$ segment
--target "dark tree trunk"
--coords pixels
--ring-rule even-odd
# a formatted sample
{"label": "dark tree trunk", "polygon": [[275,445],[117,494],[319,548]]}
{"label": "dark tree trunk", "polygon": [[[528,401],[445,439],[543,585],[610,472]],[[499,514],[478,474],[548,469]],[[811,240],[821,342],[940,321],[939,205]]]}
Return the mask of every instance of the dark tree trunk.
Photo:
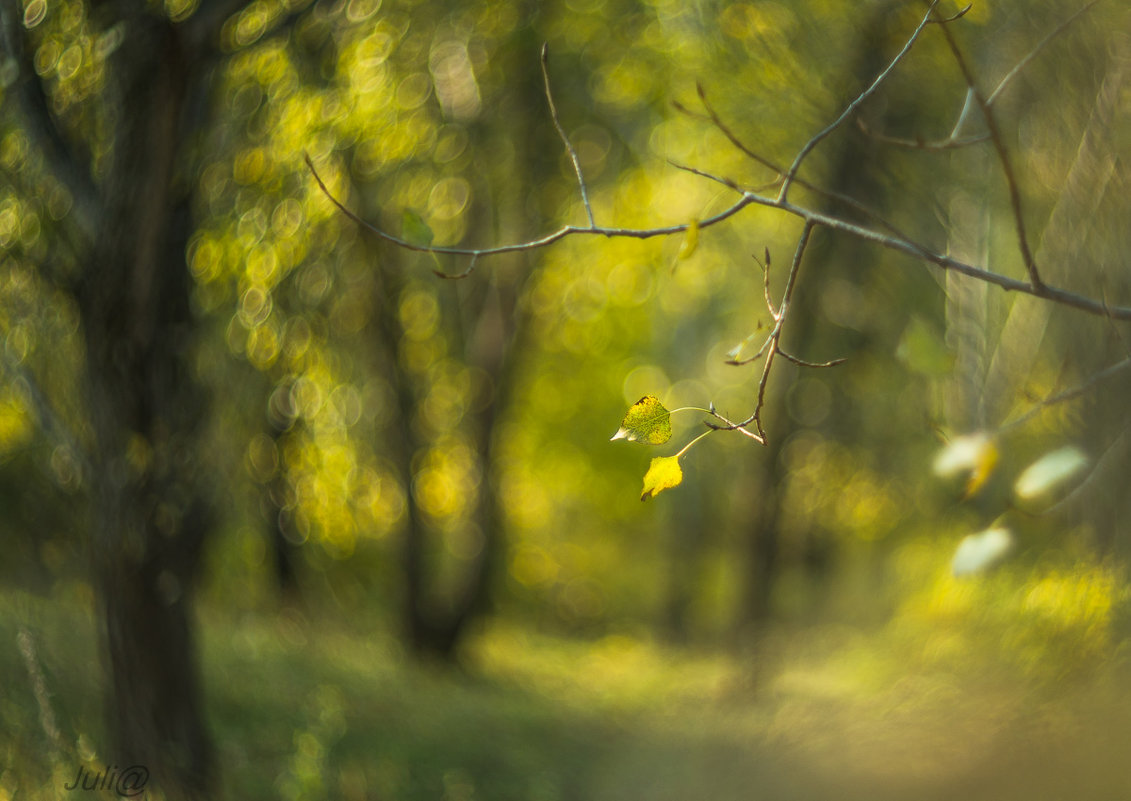
{"label": "dark tree trunk", "polygon": [[124,14],[125,36],[110,62],[112,115],[117,113],[109,167],[102,185],[100,230],[77,294],[87,345],[86,374],[95,442],[91,549],[94,579],[103,618],[104,653],[110,678],[109,719],[114,741],[106,759],[120,765],[140,764],[150,771],[153,784],[171,798],[208,798],[214,779],[214,756],[202,717],[201,688],[192,615],[193,588],[210,522],[193,453],[202,400],[187,355],[193,326],[185,254],[190,229],[189,193],[182,168],[202,98],[174,26],[138,5]]}
{"label": "dark tree trunk", "polygon": [[[388,448],[398,467],[408,498],[400,561],[404,580],[402,615],[405,641],[417,655],[443,662],[453,661],[468,624],[490,606],[490,592],[500,563],[503,546],[497,496],[490,474],[496,411],[508,381],[501,355],[494,364],[478,363],[495,380],[492,400],[467,423],[476,429],[476,451],[483,471],[472,517],[482,536],[480,551],[462,566],[462,582],[459,586],[439,587],[435,583],[437,550],[431,540],[439,535],[431,529],[415,495],[413,469],[414,459],[425,444],[415,433],[414,418],[418,409],[416,379],[399,364],[399,344],[404,337],[397,310],[403,287],[393,258],[381,258],[380,282],[375,288],[379,327],[375,333],[381,342],[379,370],[390,383],[397,398],[398,419],[391,426]],[[495,353],[507,349],[510,334],[489,346]],[[483,312],[491,316],[513,313],[513,302],[507,310],[496,309]]]}

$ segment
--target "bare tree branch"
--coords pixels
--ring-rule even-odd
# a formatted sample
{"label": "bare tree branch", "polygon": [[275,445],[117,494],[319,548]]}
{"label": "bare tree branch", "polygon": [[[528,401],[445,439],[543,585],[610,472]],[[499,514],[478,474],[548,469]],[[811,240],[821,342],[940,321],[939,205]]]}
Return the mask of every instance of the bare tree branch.
{"label": "bare tree branch", "polygon": [[[942,151],[962,148],[992,140],[991,135],[985,134],[961,138],[959,136],[972,106],[976,105],[974,89],[968,87],[964,103],[950,135],[946,139],[930,141],[919,138],[893,137],[871,130],[861,117],[856,118],[857,126],[867,135],[880,143],[911,149],[930,151]],[[985,99],[985,106],[989,108],[1012,81],[1043,49],[1101,0],[1093,0],[1060,24],[1023,57],[1002,79],[994,90]],[[956,15],[942,22],[950,22],[965,14],[972,6],[968,6]]]}
{"label": "bare tree branch", "polygon": [[[907,237],[887,235],[824,213],[748,191],[736,189],[742,193],[742,200],[722,213],[728,217],[748,203],[779,209],[800,218],[860,239],[873,242],[889,249],[904,253],[942,268],[958,272],[1000,287],[1006,290],[1026,294],[1097,316],[1103,316],[1122,321],[1131,320],[1131,306],[1111,306],[1102,301],[1045,284],[1035,287],[1030,283],[1002,275],[937,252]],[[734,188],[734,182],[694,168],[684,168],[698,175]],[[700,228],[710,225],[713,221],[700,222]]]}
{"label": "bare tree branch", "polygon": [[[719,182],[740,192],[741,196],[733,205],[698,223],[700,229],[712,226],[732,217],[750,204],[779,209],[809,222],[909,255],[917,259],[982,280],[1010,291],[1026,294],[1097,316],[1108,316],[1117,320],[1131,320],[1131,306],[1110,306],[1101,301],[1045,284],[1039,286],[990,271],[937,252],[910,239],[889,235],[789,202],[738,189],[732,180],[712,176],[704,171],[692,169],[695,173]],[[375,235],[402,248],[415,251],[480,258],[506,253],[529,251],[546,247],[572,235],[598,235],[610,238],[616,237],[646,239],[683,233],[690,227],[686,223],[647,229],[565,226],[540,238],[518,243],[477,249],[415,245],[382,230],[356,215],[329,191],[310,159],[307,155],[305,161],[322,192],[344,215]]]}
{"label": "bare tree branch", "polygon": [[[777,179],[761,187],[753,189],[739,187],[734,181],[724,178],[669,160],[672,166],[715,181],[738,191],[751,191],[760,193],[779,185],[784,176],[785,168],[777,163],[746,146],[728,126],[721,119],[709,101],[703,88],[699,84],[698,89],[700,99],[707,113],[706,116],[694,113],[676,103],[676,107],[682,112],[695,118],[708,120],[720,130],[737,149],[758,163],[778,173]],[[910,240],[901,230],[857,199],[851,196],[827,190],[803,179],[795,176],[794,184],[805,188],[823,197],[852,209],[898,238]]]}
{"label": "bare tree branch", "polygon": [[847,357],[839,357],[823,362],[811,362],[792,355],[779,347],[778,352],[782,357],[801,367],[816,368],[827,368],[837,366],[846,362]]}
{"label": "bare tree branch", "polygon": [[[524,242],[484,248],[471,248],[417,245],[382,230],[358,216],[330,192],[308,155],[304,155],[304,160],[323,193],[344,215],[380,238],[402,248],[412,251],[479,258],[509,253],[534,250],[545,247],[571,235],[598,235],[610,238],[630,238],[645,239],[684,233],[691,225],[686,223],[650,229],[639,229],[612,227],[591,227],[565,226],[540,238]],[[735,204],[719,213],[699,222],[699,228],[716,224],[732,216],[751,202],[741,198]]]}

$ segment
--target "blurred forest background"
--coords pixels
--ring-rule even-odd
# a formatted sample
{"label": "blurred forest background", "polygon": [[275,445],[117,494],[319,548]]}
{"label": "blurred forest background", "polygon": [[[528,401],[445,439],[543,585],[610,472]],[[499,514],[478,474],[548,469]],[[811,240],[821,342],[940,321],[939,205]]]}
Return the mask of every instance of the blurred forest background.
{"label": "blurred forest background", "polygon": [[[669,159],[754,187],[776,178],[702,116],[697,81],[728,128],[764,157],[785,165],[891,62],[927,9],[921,2],[531,0],[0,0],[0,677],[0,799],[64,798],[77,770],[144,764],[168,798],[425,799],[1124,798],[1131,792],[1128,598],[1129,326],[945,272],[906,256],[817,228],[799,278],[782,343],[805,360],[847,359],[825,371],[776,362],[765,395],[766,446],[718,431],[685,454],[683,485],[641,504],[641,478],[652,456],[673,454],[702,429],[702,414],[674,414],[675,439],[659,448],[608,441],[630,405],[645,394],[742,418],[754,408],[760,365],[728,366],[730,351],[770,323],[757,256],[771,252],[770,292],[778,298],[802,223],[778,210],[752,207],[688,239],[572,236],[546,248],[481,259],[467,278],[468,259],[398,249],[358,228],[317,188],[304,154],[347,206],[388,233],[470,248],[525,241],[587,218],[572,165],[549,113],[539,63],[544,41],[557,113],[577,152],[598,224],[649,228],[704,219],[734,203],[732,190],[671,166]],[[1084,4],[1037,0],[981,0],[948,28],[985,95],[1050,38],[992,101],[1015,174],[1030,244],[1047,282],[1118,307],[1131,303],[1131,7],[1108,0],[1060,28]],[[807,184],[852,197],[938,251],[1024,279],[1008,185],[977,108],[962,115],[967,85],[936,24],[850,121],[817,147],[800,172]],[[859,211],[798,185],[797,202],[860,222]]]}

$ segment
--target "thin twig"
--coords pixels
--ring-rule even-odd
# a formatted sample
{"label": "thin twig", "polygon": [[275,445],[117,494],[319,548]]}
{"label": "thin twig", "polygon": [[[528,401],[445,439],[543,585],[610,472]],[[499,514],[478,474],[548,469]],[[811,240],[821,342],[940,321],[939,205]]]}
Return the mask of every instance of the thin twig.
{"label": "thin twig", "polygon": [[473,254],[466,269],[462,272],[453,274],[445,273],[440,270],[431,271],[437,276],[443,279],[450,280],[459,280],[469,277],[475,269],[478,257],[478,254]]}
{"label": "thin twig", "polygon": [[541,68],[544,81],[545,93],[549,107],[552,121],[570,156],[579,185],[581,197],[592,229],[596,229],[596,223],[589,199],[578,155],[561,124],[556,107],[553,100],[548,72],[548,44],[544,43],[541,50]]}
{"label": "thin twig", "polygon": [[[911,149],[935,152],[958,149],[985,142],[990,139],[988,134],[958,139],[953,131],[946,139],[932,141],[924,140],[919,138],[913,139],[894,137],[871,130],[859,116],[856,120],[858,128],[866,135],[879,143]],[[958,130],[957,124],[954,131]]]}
{"label": "thin twig", "polygon": [[1000,431],[1005,431],[1020,426],[1049,407],[1061,403],[1072,400],[1083,395],[1092,389],[1099,383],[1131,367],[1131,357],[1127,357],[1092,375],[1081,383],[1073,387],[1046,398],[1035,405],[1019,417],[1001,426]]}
{"label": "thin twig", "polygon": [[[726,360],[724,363],[732,366],[740,366],[754,362],[761,358],[766,352],[773,338],[772,331],[764,340],[761,346],[757,352],[751,356],[739,359],[737,353],[731,358]],[[737,350],[741,351],[741,345]]]}
{"label": "thin twig", "polygon": [[1063,22],[1043,39],[1005,75],[996,87],[985,100],[986,106],[992,106],[999,95],[1008,85],[1035,57],[1045,47],[1100,1],[1101,0],[1093,0],[1087,4]]}
{"label": "thin twig", "polygon": [[764,265],[760,263],[763,273],[763,282],[764,298],[768,310],[772,318],[774,315],[774,306],[771,293],[770,284],[770,277],[771,259],[768,247],[765,250],[765,260]]}
{"label": "thin twig", "polygon": [[[753,423],[757,428],[759,442],[765,444],[765,433],[761,418],[761,414],[765,401],[765,394],[775,355],[780,352],[780,339],[790,304],[803,256],[815,224],[807,221],[799,238],[787,279],[781,303],[776,310],[771,309],[775,324],[759,352],[758,356],[765,352],[765,359],[759,381],[756,401],[754,410],[748,418],[740,422],[717,427],[720,430],[736,430],[744,428]],[[793,361],[793,358],[782,353],[784,357]],[[803,363],[807,366],[819,366],[808,363]]]}
{"label": "thin twig", "polygon": [[765,438],[747,428],[745,424],[732,421],[717,411],[711,413],[714,418],[720,421],[719,423],[705,422],[706,427],[714,431],[736,431],[745,435],[762,445],[765,445]]}
{"label": "thin twig", "polygon": [[[890,63],[874,80],[871,85],[856,97],[835,120],[812,137],[803,147],[786,173],[779,195],[781,201],[786,201],[791,186],[804,158],[825,138],[833,132],[871,96],[911,49],[917,39],[930,21],[938,0],[930,0],[928,11],[900,51]],[[940,25],[945,32],[949,26]]]}
{"label": "thin twig", "polygon": [[928,24],[948,24],[958,20],[965,16],[973,7],[973,3],[970,3],[961,9],[952,16],[935,20],[930,20]]}
{"label": "thin twig", "polygon": [[[909,138],[893,137],[871,130],[861,117],[857,117],[856,122],[861,131],[871,138],[881,143],[905,148],[935,152],[958,149],[990,141],[992,137],[988,134],[960,138],[959,134],[968,116],[970,108],[976,104],[974,91],[968,88],[962,109],[950,134],[946,139],[930,141],[919,138]],[[1065,20],[1044,38],[1009,71],[985,100],[985,106],[990,107],[1016,76],[1051,42],[1101,0],[1093,0]],[[950,22],[969,11],[969,5],[960,14],[944,21]]]}
{"label": "thin twig", "polygon": [[799,366],[811,368],[828,368],[840,365],[847,361],[847,357],[840,357],[824,362],[811,362],[792,355],[779,347],[777,352],[787,360]]}

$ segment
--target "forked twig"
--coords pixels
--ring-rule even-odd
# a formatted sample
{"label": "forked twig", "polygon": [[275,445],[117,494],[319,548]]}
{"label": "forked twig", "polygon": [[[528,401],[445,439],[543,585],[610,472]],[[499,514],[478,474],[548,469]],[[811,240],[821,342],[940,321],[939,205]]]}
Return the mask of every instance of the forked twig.
{"label": "forked twig", "polygon": [[[987,128],[989,138],[993,144],[1003,171],[1011,204],[1020,253],[1032,286],[1039,290],[1043,284],[1028,241],[1020,191],[1009,154],[995,116],[985,96],[980,89],[956,39],[948,26],[942,24],[940,28],[950,51],[974,100],[980,109]],[[927,14],[933,13],[934,0]]]}

